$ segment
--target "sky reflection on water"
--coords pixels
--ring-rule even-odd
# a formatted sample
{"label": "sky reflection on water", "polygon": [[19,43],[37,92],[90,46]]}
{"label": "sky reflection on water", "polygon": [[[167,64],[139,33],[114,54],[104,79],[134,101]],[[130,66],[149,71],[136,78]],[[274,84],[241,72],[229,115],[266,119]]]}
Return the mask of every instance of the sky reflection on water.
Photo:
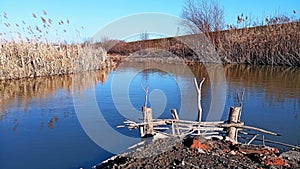
{"label": "sky reflection on water", "polygon": [[[88,88],[95,88],[97,102],[106,121],[113,127],[122,124],[124,117],[117,109],[113,102],[111,91],[111,84],[116,71],[93,71],[69,76],[61,76],[14,80],[0,82],[0,93],[1,97],[0,106],[0,160],[1,168],[69,168],[90,167],[112,155],[98,146],[86,135],[78,121],[73,103],[72,86],[80,93],[84,93]],[[245,95],[242,119],[246,124],[259,127],[280,133],[282,137],[274,137],[266,135],[266,138],[296,145],[300,145],[300,68],[294,68],[274,67],[266,66],[224,65],[226,80],[226,102],[221,119],[226,120],[230,106],[235,105],[235,91],[245,89]],[[175,65],[169,65],[168,69],[172,70],[172,74],[163,71],[153,70],[147,70],[137,73],[134,64],[143,67],[143,63],[130,63],[119,72],[125,77],[129,74],[135,74],[129,87],[129,98],[133,107],[139,111],[145,100],[144,92],[139,83],[150,84],[150,92],[154,91],[153,98],[149,104],[153,109],[155,118],[171,118],[170,108],[180,109],[180,103],[182,99],[189,100],[185,103],[189,108],[190,116],[184,116],[190,120],[196,119],[197,108],[194,100],[196,95],[191,77]],[[211,88],[210,81],[203,65],[190,67],[197,78],[207,77],[202,90],[203,102],[203,118],[207,119],[211,98]],[[122,134],[138,138],[138,131],[130,131],[126,129],[115,129]],[[184,96],[180,97],[179,88],[176,82],[180,82],[186,86],[182,92]],[[142,117],[138,113],[130,115],[136,120]],[[72,78],[80,79],[78,84],[72,84]],[[163,100],[165,100],[165,108],[159,107]],[[123,96],[118,96],[122,103]],[[108,141],[110,138],[102,138]]]}

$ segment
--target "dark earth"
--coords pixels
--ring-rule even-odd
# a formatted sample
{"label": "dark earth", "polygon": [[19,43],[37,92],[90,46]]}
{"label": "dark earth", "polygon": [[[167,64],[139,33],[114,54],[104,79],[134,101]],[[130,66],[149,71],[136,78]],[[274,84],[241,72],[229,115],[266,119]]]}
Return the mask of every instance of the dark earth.
{"label": "dark earth", "polygon": [[268,168],[272,169],[283,168],[300,168],[300,152],[292,150],[280,154],[277,148],[266,147],[253,145],[232,144],[230,141],[215,139],[217,138],[207,139],[198,136],[194,137],[187,137],[183,139],[174,137],[159,139],[139,147],[137,147],[132,151],[115,156],[93,167],[98,169],[107,168],[188,168],[211,169],[219,168],[242,169],[257,169]]}

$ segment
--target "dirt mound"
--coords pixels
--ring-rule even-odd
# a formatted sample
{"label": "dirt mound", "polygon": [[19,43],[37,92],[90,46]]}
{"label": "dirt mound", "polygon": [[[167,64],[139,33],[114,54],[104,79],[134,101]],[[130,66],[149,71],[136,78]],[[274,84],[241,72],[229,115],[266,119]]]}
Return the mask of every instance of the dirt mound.
{"label": "dirt mound", "polygon": [[150,144],[140,147],[133,151],[116,156],[96,166],[97,169],[108,168],[238,168],[236,169],[243,168],[255,169],[262,168],[300,168],[300,152],[295,151],[288,153],[283,153],[281,156],[277,148],[264,147],[251,145],[244,145],[238,144],[234,145],[229,141],[214,139],[207,140],[207,139],[200,137],[189,138],[191,137],[180,140],[177,138],[159,139]]}

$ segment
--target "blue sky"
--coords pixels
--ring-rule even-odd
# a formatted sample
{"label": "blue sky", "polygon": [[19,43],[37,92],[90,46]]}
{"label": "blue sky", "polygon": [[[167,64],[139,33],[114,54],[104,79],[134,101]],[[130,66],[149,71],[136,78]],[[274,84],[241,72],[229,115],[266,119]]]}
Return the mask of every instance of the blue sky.
{"label": "blue sky", "polygon": [[[60,37],[70,39],[82,39],[92,37],[98,30],[115,21],[121,18],[135,14],[147,12],[155,12],[168,14],[180,17],[185,0],[112,0],[108,1],[92,0],[83,1],[75,0],[71,1],[53,0],[28,0],[24,1],[10,0],[0,0],[0,31],[8,33],[10,31],[21,30],[21,26],[26,26],[30,25],[35,28],[35,24],[42,28],[41,16],[45,18],[51,18],[54,23],[50,31],[54,32],[56,28],[58,33],[56,38]],[[236,17],[242,13],[249,16],[255,21],[257,17],[260,21],[264,16],[273,16],[276,14],[285,14],[290,17],[293,13],[293,9],[297,12],[295,17],[299,18],[300,14],[300,6],[297,0],[246,0],[221,0],[219,1],[224,10],[226,24],[236,24]],[[5,27],[4,23],[8,22],[12,25],[9,29]],[[64,25],[57,25],[60,20],[64,20]],[[4,19],[4,12],[6,12],[8,19]],[[36,19],[32,18],[32,13],[37,15]],[[43,15],[43,10],[47,11],[47,15]],[[66,23],[67,19],[71,22],[68,26]],[[27,23],[22,25],[22,19]],[[53,32],[50,36],[56,36]],[[62,31],[66,29],[66,34]],[[15,24],[21,25],[18,27]]]}

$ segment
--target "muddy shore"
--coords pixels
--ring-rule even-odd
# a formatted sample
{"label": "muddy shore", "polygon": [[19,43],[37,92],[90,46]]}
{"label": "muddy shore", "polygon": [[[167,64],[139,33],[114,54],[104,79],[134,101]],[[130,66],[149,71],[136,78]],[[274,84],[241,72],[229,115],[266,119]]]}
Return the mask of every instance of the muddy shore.
{"label": "muddy shore", "polygon": [[202,168],[233,168],[240,169],[244,168],[248,169],[273,168],[300,168],[300,151],[291,151],[280,153],[277,148],[266,147],[251,145],[244,145],[238,144],[234,145],[229,141],[214,139],[207,140],[201,137],[188,137],[183,139],[171,138],[159,139],[142,147],[137,148],[133,151],[115,156],[95,166],[96,169],[111,168]]}

